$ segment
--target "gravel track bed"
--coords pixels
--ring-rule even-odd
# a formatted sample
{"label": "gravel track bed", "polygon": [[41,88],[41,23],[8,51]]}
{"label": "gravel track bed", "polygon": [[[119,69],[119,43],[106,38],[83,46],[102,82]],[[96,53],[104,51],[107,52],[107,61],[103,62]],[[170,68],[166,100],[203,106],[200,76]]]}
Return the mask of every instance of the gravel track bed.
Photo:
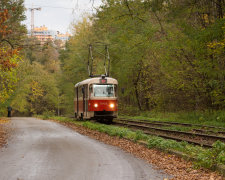
{"label": "gravel track bed", "polygon": [[169,174],[171,174],[174,178],[171,179],[176,180],[225,180],[225,177],[221,176],[217,172],[213,172],[209,170],[203,169],[193,169],[193,164],[190,162],[188,162],[179,157],[165,153],[155,149],[149,149],[142,145],[132,142],[128,140],[116,137],[112,137],[104,133],[101,133],[97,131],[91,130],[87,128],[81,126],[75,125],[77,124],[67,122],[67,123],[54,120],[51,120],[57,122],[63,125],[73,129],[81,134],[85,135],[110,145],[117,146],[119,147],[125,151],[130,153],[137,157],[145,160],[149,163],[154,164],[157,168],[162,169]]}

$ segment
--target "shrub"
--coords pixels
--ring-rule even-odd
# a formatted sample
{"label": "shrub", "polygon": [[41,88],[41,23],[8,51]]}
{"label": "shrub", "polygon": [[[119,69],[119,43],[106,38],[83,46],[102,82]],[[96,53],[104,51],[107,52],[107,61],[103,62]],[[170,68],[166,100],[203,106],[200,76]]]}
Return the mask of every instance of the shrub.
{"label": "shrub", "polygon": [[139,140],[143,139],[144,134],[143,133],[142,131],[138,130],[138,132],[137,130],[134,138],[134,141],[137,142]]}
{"label": "shrub", "polygon": [[46,111],[41,115],[43,115],[43,119],[48,119],[53,116],[55,116],[55,112],[53,111]]}
{"label": "shrub", "polygon": [[208,168],[213,168],[218,164],[225,164],[225,143],[219,142],[221,141],[217,141],[213,144],[213,148],[209,149],[206,150],[199,153],[198,153],[197,157],[197,161],[195,165],[198,167],[201,166]]}

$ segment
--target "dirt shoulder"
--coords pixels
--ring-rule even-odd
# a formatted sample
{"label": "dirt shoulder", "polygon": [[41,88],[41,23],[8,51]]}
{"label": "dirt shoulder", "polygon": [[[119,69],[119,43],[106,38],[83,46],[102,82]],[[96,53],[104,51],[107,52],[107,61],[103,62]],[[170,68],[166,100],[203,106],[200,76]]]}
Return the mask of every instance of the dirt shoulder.
{"label": "dirt shoulder", "polygon": [[6,145],[7,144],[7,140],[9,135],[9,129],[8,125],[10,121],[8,118],[1,118],[0,116],[0,148]]}
{"label": "dirt shoulder", "polygon": [[73,129],[81,134],[88,136],[92,138],[103,142],[107,144],[119,147],[125,151],[130,153],[139,158],[143,159],[149,163],[154,164],[158,169],[162,169],[169,174],[170,174],[174,177],[173,180],[225,180],[225,177],[224,177],[220,175],[216,172],[211,172],[210,170],[200,169],[194,169],[192,163],[184,160],[182,158],[166,153],[160,151],[155,149],[149,149],[143,145],[138,144],[122,138],[114,137],[108,135],[104,133],[101,133],[97,131],[91,130],[87,128],[68,122],[62,122],[54,120],[52,120]]}

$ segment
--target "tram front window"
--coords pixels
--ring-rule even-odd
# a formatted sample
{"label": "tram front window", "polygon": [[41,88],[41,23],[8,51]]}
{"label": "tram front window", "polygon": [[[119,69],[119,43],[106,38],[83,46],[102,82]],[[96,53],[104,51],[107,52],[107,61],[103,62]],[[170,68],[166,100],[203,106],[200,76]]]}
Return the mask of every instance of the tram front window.
{"label": "tram front window", "polygon": [[115,95],[114,89],[114,85],[106,84],[108,85],[94,84],[93,87],[93,92],[95,97],[114,97]]}

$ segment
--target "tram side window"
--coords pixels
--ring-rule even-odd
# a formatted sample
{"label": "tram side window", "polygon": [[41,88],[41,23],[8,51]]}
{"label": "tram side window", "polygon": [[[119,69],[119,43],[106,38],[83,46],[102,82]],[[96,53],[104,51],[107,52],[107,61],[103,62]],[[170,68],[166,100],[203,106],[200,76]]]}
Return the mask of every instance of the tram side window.
{"label": "tram side window", "polygon": [[[83,93],[87,94],[86,93],[85,90],[85,86],[79,86],[78,89],[78,97],[83,97]],[[82,91],[82,89],[83,89],[83,90]],[[86,95],[85,94],[85,96],[86,96]]]}
{"label": "tram side window", "polygon": [[84,88],[85,94],[85,98],[88,98],[88,85],[85,85]]}
{"label": "tram side window", "polygon": [[93,84],[89,85],[89,97],[93,96],[93,85],[91,85]]}

